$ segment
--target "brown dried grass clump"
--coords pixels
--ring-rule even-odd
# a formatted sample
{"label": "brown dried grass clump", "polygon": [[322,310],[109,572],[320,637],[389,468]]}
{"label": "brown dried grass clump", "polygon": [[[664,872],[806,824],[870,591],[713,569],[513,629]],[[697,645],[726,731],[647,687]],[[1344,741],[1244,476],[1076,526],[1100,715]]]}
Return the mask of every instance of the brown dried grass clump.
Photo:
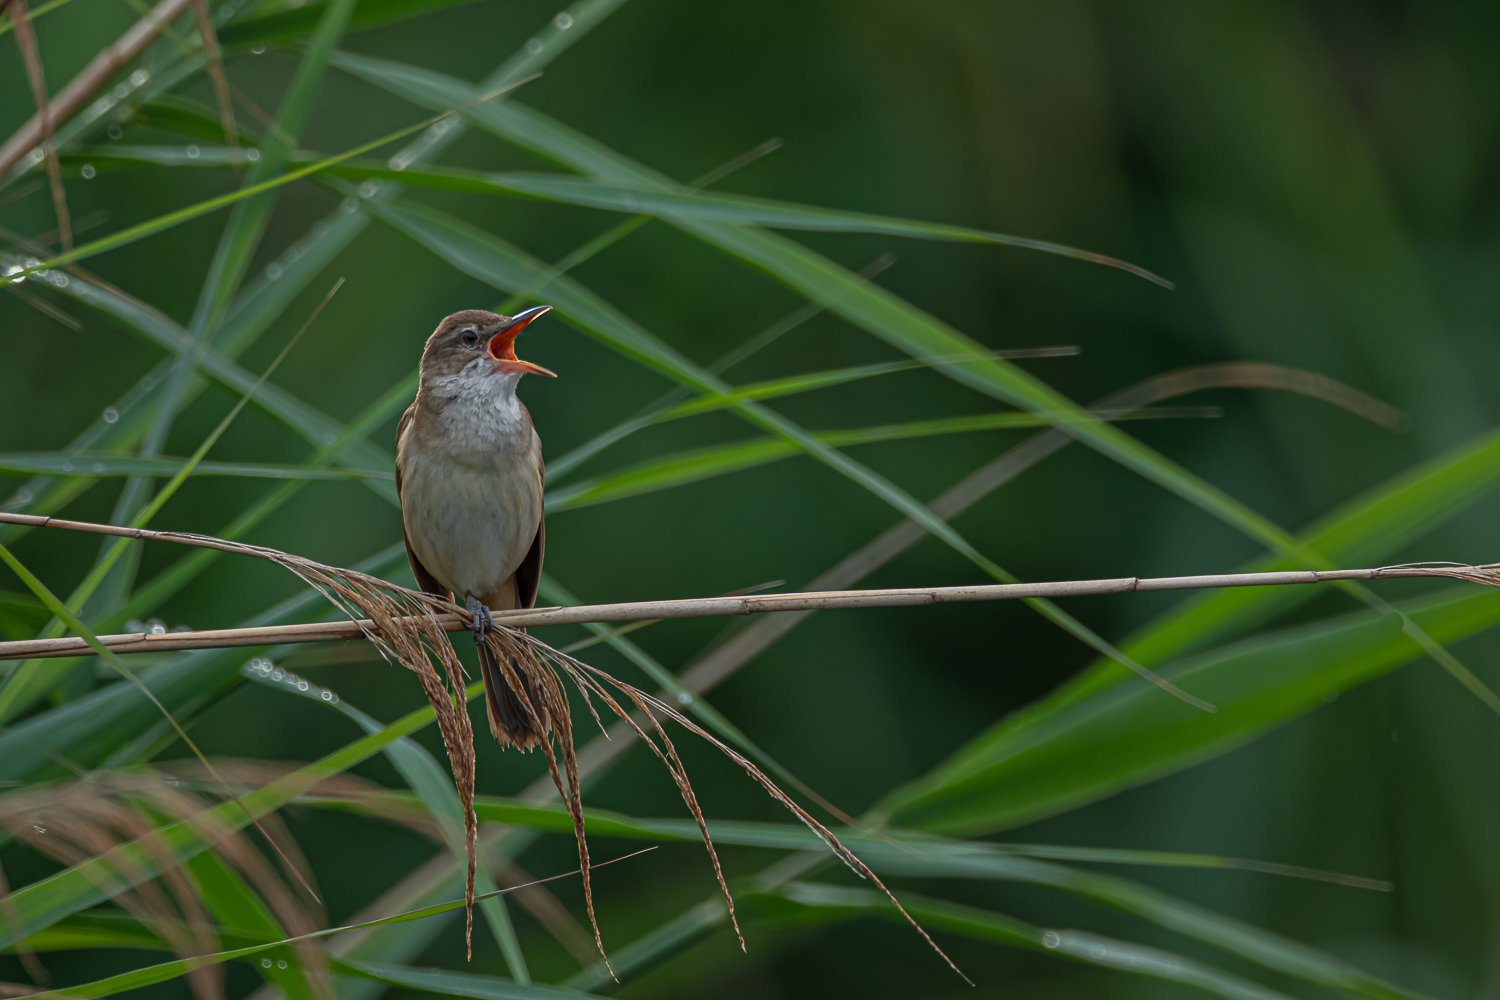
{"label": "brown dried grass clump", "polygon": [[[959,969],[905,910],[878,877],[825,826],[787,795],[752,762],[664,702],[525,633],[496,623],[486,640],[510,689],[516,692],[529,729],[539,737],[529,743],[542,749],[553,781],[573,821],[588,916],[600,954],[605,955],[592,898],[590,866],[569,700],[559,678],[565,675],[577,688],[596,723],[604,729],[592,699],[596,695],[625,722],[665,765],[698,826],[742,949],[744,944],[730,892],[687,772],[661,722],[668,718],[717,747],[820,838],[852,871],[876,885],[955,972]],[[272,560],[313,586],[357,623],[384,658],[401,663],[416,674],[436,715],[465,815],[467,865],[466,890],[466,945],[471,952],[478,821],[474,813],[475,759],[472,728],[465,696],[465,672],[437,615],[457,615],[467,622],[470,612],[445,599],[395,585],[365,573],[334,567],[270,548],[235,544],[235,550]],[[615,696],[619,694],[647,720],[644,728]],[[440,674],[429,658],[434,655],[443,668]]]}
{"label": "brown dried grass clump", "polygon": [[[260,896],[289,937],[316,931],[318,915],[279,878],[268,861],[242,833],[215,820],[212,802],[191,790],[176,776],[153,770],[95,772],[68,783],[33,786],[0,797],[0,827],[70,868],[101,857],[122,844],[135,842],[152,860],[159,873],[154,879],[123,854],[115,856],[117,867],[112,871],[96,864],[82,868],[101,891],[184,958],[210,954],[221,949],[202,894],[159,833],[163,823],[183,823]],[[309,940],[292,944],[316,996],[332,998],[324,954]],[[188,972],[189,984],[198,1000],[223,1000],[223,965],[213,963]],[[48,978],[34,954],[21,951],[29,972],[41,983]],[[285,828],[276,823],[283,853],[296,848]],[[14,926],[16,913],[0,899],[0,917]],[[309,870],[300,873],[303,880],[312,878]]]}

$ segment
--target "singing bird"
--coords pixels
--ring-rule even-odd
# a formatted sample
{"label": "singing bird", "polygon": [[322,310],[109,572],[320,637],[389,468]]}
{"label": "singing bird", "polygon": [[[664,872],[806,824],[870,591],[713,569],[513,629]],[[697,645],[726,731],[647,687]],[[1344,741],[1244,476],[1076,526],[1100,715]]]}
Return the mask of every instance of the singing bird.
{"label": "singing bird", "polygon": [[395,470],[407,555],[421,590],[463,602],[473,615],[490,727],[498,741],[528,749],[540,740],[518,698],[524,693],[511,690],[484,639],[492,623],[490,611],[532,607],[535,603],[545,548],[543,509],[544,468],[540,441],[528,411],[515,394],[523,374],[555,376],[554,372],[515,357],[515,337],[551,307],[536,306],[509,317],[481,310],[460,311],[443,319],[427,342],[421,359],[418,395],[398,425]]}

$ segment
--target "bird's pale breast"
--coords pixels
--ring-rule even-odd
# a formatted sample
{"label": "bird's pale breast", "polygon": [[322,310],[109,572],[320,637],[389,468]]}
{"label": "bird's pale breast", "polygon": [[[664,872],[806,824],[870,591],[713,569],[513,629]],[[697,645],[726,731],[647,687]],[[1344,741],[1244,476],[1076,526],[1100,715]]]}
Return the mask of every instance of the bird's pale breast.
{"label": "bird's pale breast", "polygon": [[451,406],[428,421],[413,420],[398,443],[397,460],[402,470],[402,510],[407,539],[418,559],[439,582],[453,591],[460,604],[467,595],[479,597],[499,591],[521,563],[534,539],[543,514],[540,444],[528,418],[523,420],[492,398],[469,405]]}

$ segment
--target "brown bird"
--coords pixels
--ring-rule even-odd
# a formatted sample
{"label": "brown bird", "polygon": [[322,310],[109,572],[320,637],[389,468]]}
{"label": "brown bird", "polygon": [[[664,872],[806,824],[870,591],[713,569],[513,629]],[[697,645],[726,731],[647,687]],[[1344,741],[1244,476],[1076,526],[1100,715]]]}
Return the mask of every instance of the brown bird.
{"label": "brown bird", "polygon": [[544,470],[540,442],[528,411],[515,394],[521,377],[529,373],[555,377],[553,372],[515,357],[514,338],[551,307],[537,306],[510,317],[469,309],[446,317],[427,341],[421,361],[418,394],[398,425],[395,474],[408,558],[418,585],[423,591],[463,601],[473,615],[490,727],[498,741],[529,750],[540,738],[519,698],[533,695],[523,679],[523,693],[511,690],[484,639],[492,623],[490,611],[534,607],[545,548],[543,509]]}

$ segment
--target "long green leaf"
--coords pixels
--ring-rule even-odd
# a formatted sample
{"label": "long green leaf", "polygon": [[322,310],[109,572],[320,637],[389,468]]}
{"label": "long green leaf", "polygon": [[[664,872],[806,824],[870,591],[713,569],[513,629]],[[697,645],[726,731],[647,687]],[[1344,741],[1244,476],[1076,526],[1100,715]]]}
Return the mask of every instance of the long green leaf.
{"label": "long green leaf", "polygon": [[[1052,930],[1035,926],[1012,917],[951,902],[902,893],[902,907],[925,926],[984,941],[1046,953],[1092,965],[1193,986],[1232,1000],[1290,1000],[1283,994],[1221,970],[1163,950],[1077,930]],[[754,919],[763,923],[803,925],[870,915],[907,922],[879,892],[857,888],[795,882],[746,900]]]}
{"label": "long green leaf", "polygon": [[[160,477],[173,475],[183,467],[184,459],[172,457],[146,458],[107,452],[0,453],[0,472],[31,473],[92,478],[143,475]],[[322,480],[347,480],[353,478],[394,478],[391,473],[367,470],[329,469],[310,466],[205,461],[196,463],[189,476],[233,476],[255,478]]]}
{"label": "long green leaf", "polygon": [[478,998],[482,1000],[574,1000],[595,995],[561,987],[519,983],[501,978],[443,969],[427,969],[345,959],[338,959],[337,966],[384,983],[434,994]]}
{"label": "long green leaf", "polygon": [[[163,963],[57,991],[45,991],[33,994],[41,1000],[66,1000],[71,997],[97,998],[178,978],[195,969],[253,956],[303,940],[316,939],[362,928],[419,920],[464,907],[465,901],[460,899],[356,924],[319,930],[298,937],[251,945],[210,954]],[[516,997],[535,997],[554,1000],[561,992],[552,987],[525,987],[515,984]],[[496,895],[508,893],[515,889],[497,890]]]}
{"label": "long green leaf", "polygon": [[[575,176],[532,173],[488,173],[458,168],[396,168],[381,162],[346,160],[328,169],[335,175],[358,180],[398,181],[408,186],[466,193],[521,196],[624,213],[800,230],[873,233],[932,240],[996,244],[1035,250],[1116,267],[1171,289],[1172,283],[1138,266],[1111,257],[1055,243],[970,228],[796,204],[749,196],[685,191],[647,191],[603,185]],[[111,146],[77,151],[68,157],[69,164],[88,161],[97,168],[141,163],[169,166],[217,167],[244,163],[244,155],[227,147]],[[326,157],[301,151],[293,157],[296,162],[321,163]]]}
{"label": "long green leaf", "polygon": [[[698,449],[655,459],[617,473],[550,491],[546,499],[547,511],[560,511],[598,504],[686,484],[759,466],[805,452],[800,445],[784,439],[762,438],[746,442]],[[946,434],[1046,426],[1052,423],[1047,414],[996,413],[846,430],[816,432],[817,440],[836,448]],[[1146,419],[1212,415],[1212,411],[1194,408],[1156,408],[1112,415],[1112,419]]]}
{"label": "long green leaf", "polygon": [[[1194,713],[1161,699],[1142,698],[1138,685],[1116,685],[1072,704],[1011,740],[965,751],[918,782],[892,794],[880,808],[901,825],[951,833],[974,833],[1001,829],[1066,810],[1216,756],[1321,705],[1324,700],[1421,657],[1423,649],[1404,634],[1398,615],[1361,612],[1245,641],[1195,656],[1172,667],[1167,673],[1212,697],[1221,710],[1212,717]],[[1441,642],[1454,642],[1500,623],[1500,593],[1470,585],[1406,603],[1399,608]]]}
{"label": "long green leaf", "polygon": [[[205,901],[220,924],[251,931],[262,940],[278,941],[290,936],[265,904],[235,871],[231,870],[213,850],[206,850],[188,860],[184,866],[191,875]],[[258,968],[263,978],[277,986],[291,1000],[311,1000],[314,993],[301,955],[288,944],[268,951]]]}
{"label": "long green leaf", "polygon": [[[1500,482],[1500,433],[1493,431],[1400,475],[1321,518],[1301,535],[1304,542],[1343,566],[1377,563],[1466,509]],[[1230,638],[1317,597],[1325,588],[1258,587],[1230,589],[1191,597],[1129,638],[1121,648],[1144,664],[1155,666],[1217,640]],[[1124,680],[1127,675],[1111,661],[1100,660],[1044,700],[995,725],[954,756],[953,762],[1001,756],[1025,739],[1027,733],[1084,700]],[[1266,557],[1241,567],[1248,572],[1295,569],[1291,560]]]}

